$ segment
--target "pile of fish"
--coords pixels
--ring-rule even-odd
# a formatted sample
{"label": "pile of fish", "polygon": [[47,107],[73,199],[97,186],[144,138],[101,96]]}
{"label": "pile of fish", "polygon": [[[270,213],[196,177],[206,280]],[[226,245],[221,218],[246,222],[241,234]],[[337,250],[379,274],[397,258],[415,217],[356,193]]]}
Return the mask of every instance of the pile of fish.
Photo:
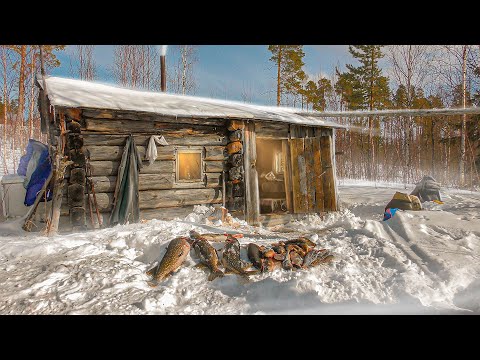
{"label": "pile of fish", "polygon": [[248,244],[248,257],[255,267],[262,272],[272,271],[278,268],[282,268],[286,270],[304,269],[322,264],[328,263],[334,259],[333,255],[326,249],[315,249],[316,244],[310,240],[304,237],[300,238],[272,244],[268,247],[262,245],[260,246],[254,243]]}
{"label": "pile of fish", "polygon": [[[210,272],[208,278],[209,282],[228,273],[233,273],[245,277],[255,274],[272,271],[281,268],[288,270],[304,269],[333,261],[333,256],[327,249],[315,249],[316,244],[307,238],[300,238],[271,244],[267,246],[250,243],[247,248],[247,252],[250,263],[241,259],[241,246],[238,240],[243,234],[200,234],[192,230],[188,237],[179,237],[170,241],[165,254],[159,264],[145,273],[152,278],[148,282],[150,286],[156,286],[168,276],[178,269],[185,260],[192,248],[200,261],[197,267],[207,268]],[[225,242],[221,259],[216,249],[209,242]],[[220,270],[220,266],[224,267],[224,271]],[[255,270],[246,270],[253,267]]]}

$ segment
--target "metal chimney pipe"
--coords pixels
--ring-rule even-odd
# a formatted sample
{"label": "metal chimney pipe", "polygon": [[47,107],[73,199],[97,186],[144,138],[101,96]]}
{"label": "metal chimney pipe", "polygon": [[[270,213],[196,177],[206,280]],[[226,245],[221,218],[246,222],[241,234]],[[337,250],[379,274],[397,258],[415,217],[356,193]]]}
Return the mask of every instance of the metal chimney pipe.
{"label": "metal chimney pipe", "polygon": [[161,91],[164,92],[166,91],[166,70],[165,55],[161,55],[160,57],[161,63]]}

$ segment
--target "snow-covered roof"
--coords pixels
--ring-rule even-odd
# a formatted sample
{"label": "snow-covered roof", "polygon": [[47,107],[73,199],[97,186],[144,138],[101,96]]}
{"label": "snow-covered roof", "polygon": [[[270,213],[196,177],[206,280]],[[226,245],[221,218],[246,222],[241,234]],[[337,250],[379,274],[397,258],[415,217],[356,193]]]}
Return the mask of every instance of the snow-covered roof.
{"label": "snow-covered roof", "polygon": [[[134,90],[105,84],[57,77],[45,77],[47,95],[52,105],[69,108],[111,109],[116,110],[146,112],[167,116],[200,118],[245,119],[281,122],[300,125],[319,126],[337,128],[344,127],[335,122],[303,115],[295,114],[299,109],[263,106],[238,102],[174,94]],[[43,89],[43,80],[38,76],[38,83]]]}

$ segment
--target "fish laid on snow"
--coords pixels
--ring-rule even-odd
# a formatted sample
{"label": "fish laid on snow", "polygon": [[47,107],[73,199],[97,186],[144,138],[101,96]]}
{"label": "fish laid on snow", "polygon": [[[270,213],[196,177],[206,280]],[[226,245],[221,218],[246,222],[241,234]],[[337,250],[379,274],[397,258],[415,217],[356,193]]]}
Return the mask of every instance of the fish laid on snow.
{"label": "fish laid on snow", "polygon": [[288,245],[296,245],[302,248],[306,254],[308,252],[316,246],[316,245],[314,242],[307,238],[302,237],[295,239],[286,241],[285,244]]}
{"label": "fish laid on snow", "polygon": [[293,266],[290,257],[291,248],[288,244],[286,247],[286,251],[285,258],[282,263],[282,265],[283,269],[288,270],[292,270],[293,268]]}
{"label": "fish laid on snow", "polygon": [[249,260],[252,262],[255,267],[263,272],[264,270],[264,259],[262,259],[262,255],[261,248],[257,245],[253,243],[248,244],[248,248],[247,252]]}
{"label": "fish laid on snow", "polygon": [[200,259],[201,264],[208,267],[211,272],[208,278],[208,281],[211,281],[218,277],[223,277],[224,273],[218,268],[219,263],[219,259],[218,254],[216,250],[207,240],[201,238],[194,241],[192,245],[194,249],[196,254]]}
{"label": "fish laid on snow", "polygon": [[[209,241],[216,242],[224,242],[227,238],[227,234],[208,233],[202,234],[199,233],[191,229],[190,233],[190,237],[196,240],[197,239],[201,238]],[[244,234],[232,234],[230,235],[236,238],[242,238]]]}
{"label": "fish laid on snow", "polygon": [[286,250],[283,242],[278,244],[273,244],[275,245],[271,248],[275,251],[274,259],[276,260],[283,261],[285,258]]}
{"label": "fish laid on snow", "polygon": [[148,285],[155,286],[173,272],[178,269],[185,259],[189,253],[190,249],[189,239],[185,237],[179,237],[170,241],[165,254],[159,264],[155,267],[146,272],[146,274],[153,277],[151,281],[150,280]]}
{"label": "fish laid on snow", "polygon": [[332,254],[328,253],[327,253],[323,256],[319,257],[311,263],[311,267],[313,267],[321,264],[325,264],[329,263],[334,260],[334,256]]}
{"label": "fish laid on snow", "polygon": [[266,260],[265,265],[265,270],[263,271],[267,271],[269,272],[273,271],[277,269],[281,269],[282,267],[282,261],[278,261],[274,259],[276,258],[267,258],[269,259],[264,259]]}
{"label": "fish laid on snow", "polygon": [[229,235],[227,238],[223,253],[222,259],[222,263],[227,271],[235,273],[244,276],[248,276],[253,274],[257,274],[260,272],[257,270],[249,271],[245,270],[252,265],[240,259],[240,244],[236,238]]}
{"label": "fish laid on snow", "polygon": [[323,249],[319,250],[313,250],[306,254],[304,261],[302,265],[303,268],[312,267],[316,266],[323,263],[327,263],[333,260],[333,255],[331,255],[327,249]]}
{"label": "fish laid on snow", "polygon": [[296,251],[292,249],[290,252],[290,258],[291,262],[294,267],[301,268],[303,263],[303,257]]}

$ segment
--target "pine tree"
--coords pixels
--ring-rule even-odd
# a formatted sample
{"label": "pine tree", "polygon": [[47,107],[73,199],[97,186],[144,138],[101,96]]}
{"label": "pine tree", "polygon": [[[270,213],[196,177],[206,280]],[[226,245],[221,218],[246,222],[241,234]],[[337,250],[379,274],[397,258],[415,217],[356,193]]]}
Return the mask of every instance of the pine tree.
{"label": "pine tree", "polygon": [[302,82],[306,79],[306,75],[303,69],[304,64],[303,59],[305,55],[303,49],[303,45],[269,45],[268,49],[272,54],[270,60],[276,64],[277,72],[277,106],[280,106],[282,102],[282,95],[291,95],[295,98],[302,93]]}
{"label": "pine tree", "polygon": [[[360,62],[360,66],[356,67],[350,64],[346,64],[347,72],[338,75],[340,84],[336,90],[341,92],[345,102],[348,104],[350,109],[366,109],[370,110],[379,109],[385,109],[391,105],[388,78],[382,75],[382,71],[378,65],[378,62],[383,56],[380,45],[355,45],[349,47],[349,51],[354,58]],[[368,139],[370,156],[368,156],[367,177],[372,179],[373,171],[373,165],[376,159],[375,152],[375,146],[373,137],[374,127],[374,121],[373,117],[369,117],[368,123],[369,133]],[[376,129],[380,130],[380,125],[377,123]]]}
{"label": "pine tree", "polygon": [[316,84],[313,80],[309,80],[302,91],[306,99],[308,110],[308,105],[311,105],[312,109],[318,111],[325,111],[328,97],[330,96],[333,90],[332,85],[330,80],[325,78],[320,78]]}

